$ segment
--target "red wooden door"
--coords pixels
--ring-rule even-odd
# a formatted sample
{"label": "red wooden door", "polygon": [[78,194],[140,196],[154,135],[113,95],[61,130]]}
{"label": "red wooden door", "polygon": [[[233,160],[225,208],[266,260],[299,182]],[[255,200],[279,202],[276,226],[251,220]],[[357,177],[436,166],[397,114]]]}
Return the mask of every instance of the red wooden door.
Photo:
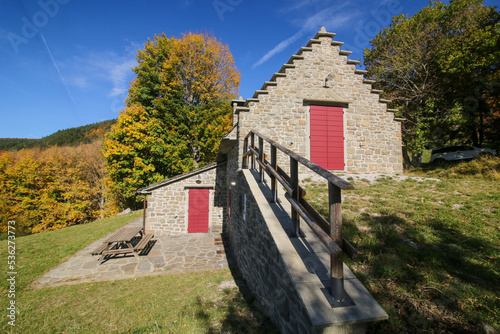
{"label": "red wooden door", "polygon": [[188,223],[188,233],[209,233],[209,189],[202,189],[194,188],[189,190],[189,200]]}
{"label": "red wooden door", "polygon": [[321,106],[310,106],[310,135],[311,161],[328,170],[344,170],[344,146],[343,123],[343,107]]}

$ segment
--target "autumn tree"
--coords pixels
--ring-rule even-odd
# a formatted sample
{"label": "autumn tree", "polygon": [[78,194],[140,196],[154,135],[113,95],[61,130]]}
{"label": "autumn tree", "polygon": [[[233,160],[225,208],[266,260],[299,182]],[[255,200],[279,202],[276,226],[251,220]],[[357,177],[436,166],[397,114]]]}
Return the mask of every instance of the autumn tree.
{"label": "autumn tree", "polygon": [[101,152],[101,142],[97,141],[90,144],[84,144],[74,147],[59,147],[55,146],[45,149],[25,149],[15,152],[7,152],[0,155],[0,231],[5,232],[9,220],[16,220],[16,229],[19,235],[46,231],[84,223],[109,215],[115,212],[113,193],[109,186],[107,172],[104,166],[105,162]]}
{"label": "autumn tree", "polygon": [[372,48],[365,49],[364,60],[369,77],[376,80],[376,84],[392,102],[406,120],[403,125],[403,138],[406,150],[420,151],[426,146],[435,146],[461,142],[468,142],[478,145],[484,144],[485,119],[495,113],[493,104],[488,102],[494,93],[494,74],[498,68],[500,56],[499,14],[495,7],[484,6],[482,0],[452,0],[448,6],[440,1],[431,1],[430,6],[424,7],[412,17],[401,15],[394,17],[390,26],[382,30],[371,42]]}
{"label": "autumn tree", "polygon": [[202,34],[188,33],[179,38],[167,38],[164,33],[147,42],[143,50],[139,50],[137,56],[138,65],[132,70],[137,74],[131,85],[125,107],[104,144],[104,149],[110,175],[116,187],[121,191],[125,204],[133,207],[137,200],[132,192],[138,188],[210,163],[215,158],[219,141],[231,125],[231,110],[229,101],[237,96],[240,77],[228,47],[212,36],[206,33]]}

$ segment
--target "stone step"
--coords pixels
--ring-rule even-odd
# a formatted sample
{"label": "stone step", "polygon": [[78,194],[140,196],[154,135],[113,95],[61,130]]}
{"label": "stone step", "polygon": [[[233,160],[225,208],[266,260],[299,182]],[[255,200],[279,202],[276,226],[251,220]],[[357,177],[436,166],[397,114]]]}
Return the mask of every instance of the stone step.
{"label": "stone step", "polygon": [[292,69],[296,67],[294,64],[284,64],[281,68],[279,72],[280,73],[285,73],[286,69]]}
{"label": "stone step", "polygon": [[328,37],[332,38],[336,35],[335,33],[327,32],[326,29],[322,28],[315,36],[314,39],[318,39],[320,37]]}
{"label": "stone step", "polygon": [[245,106],[249,106],[247,105],[252,102],[257,102],[255,103],[259,102],[259,99],[257,98],[247,98],[245,102]]}
{"label": "stone step", "polygon": [[250,110],[250,108],[244,107],[236,107],[235,109],[235,113],[244,112],[249,112]]}
{"label": "stone step", "polygon": [[275,73],[272,77],[270,81],[276,81],[276,78],[281,77],[286,77],[286,74],[284,73]]}
{"label": "stone step", "polygon": [[309,40],[309,41],[307,45],[307,47],[311,47],[312,44],[320,44],[321,42],[321,40],[317,39],[313,39]]}
{"label": "stone step", "polygon": [[255,94],[254,92],[253,98],[257,98],[258,96],[258,95],[262,94],[266,94],[270,93],[266,90],[257,90],[256,92],[255,90]]}
{"label": "stone step", "polygon": [[297,55],[301,55],[304,51],[312,51],[312,47],[301,47],[297,53]]}
{"label": "stone step", "polygon": [[261,89],[262,90],[266,90],[268,86],[277,86],[277,82],[273,81],[266,81],[263,85]]}
{"label": "stone step", "polygon": [[295,60],[302,60],[306,57],[299,55],[292,55],[292,56],[287,63],[289,64],[293,64]]}

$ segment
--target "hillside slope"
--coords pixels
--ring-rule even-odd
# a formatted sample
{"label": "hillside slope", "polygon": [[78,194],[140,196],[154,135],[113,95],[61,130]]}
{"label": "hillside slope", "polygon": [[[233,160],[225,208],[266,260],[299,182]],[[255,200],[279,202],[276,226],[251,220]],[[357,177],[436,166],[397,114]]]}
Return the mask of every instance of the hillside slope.
{"label": "hillside slope", "polygon": [[15,151],[27,148],[41,147],[42,148],[52,146],[72,146],[84,143],[89,143],[100,137],[109,131],[111,127],[116,121],[116,119],[114,119],[72,128],[60,130],[52,134],[39,139],[9,138],[0,138],[0,151]]}

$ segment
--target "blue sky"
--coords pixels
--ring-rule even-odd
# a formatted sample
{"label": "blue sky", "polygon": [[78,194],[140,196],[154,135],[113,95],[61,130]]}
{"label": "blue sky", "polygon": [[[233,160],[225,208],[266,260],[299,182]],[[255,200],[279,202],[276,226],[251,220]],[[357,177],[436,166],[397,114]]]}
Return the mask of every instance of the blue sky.
{"label": "blue sky", "polygon": [[[345,43],[342,49],[352,51],[351,59],[362,59],[362,51],[381,28],[389,25],[391,16],[402,13],[412,15],[421,8],[429,4],[429,0],[383,0],[379,1],[319,0],[253,1],[245,0],[0,0],[0,138],[40,138],[59,130],[97,122],[118,117],[131,80],[135,77],[130,69],[136,65],[135,55],[138,49],[142,49],[147,38],[163,32],[168,36],[180,37],[182,33],[209,31],[229,46],[242,77],[239,95],[248,98],[266,81],[324,25],[329,32],[338,33],[334,39]],[[500,5],[500,0],[485,0],[486,5]]]}

